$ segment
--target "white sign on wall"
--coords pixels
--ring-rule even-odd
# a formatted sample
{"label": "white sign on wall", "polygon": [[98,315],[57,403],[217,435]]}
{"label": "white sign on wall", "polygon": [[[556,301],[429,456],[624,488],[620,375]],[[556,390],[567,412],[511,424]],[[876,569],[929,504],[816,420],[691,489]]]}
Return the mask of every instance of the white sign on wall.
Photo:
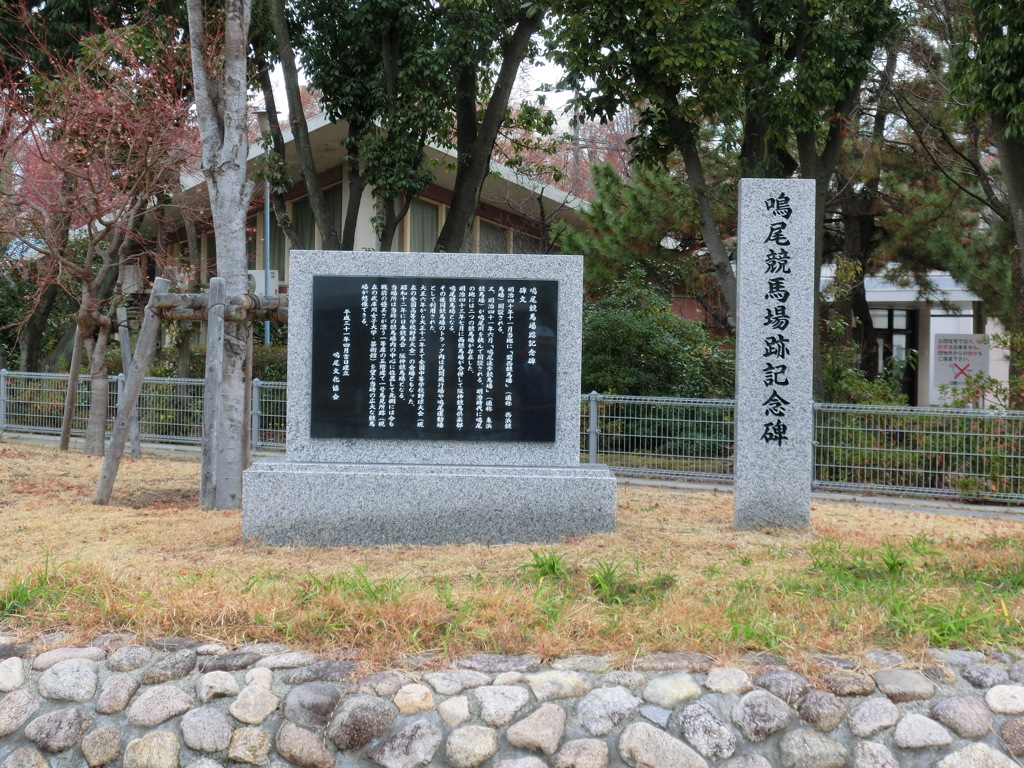
{"label": "white sign on wall", "polygon": [[957,390],[965,383],[968,377],[980,373],[989,375],[989,347],[985,340],[986,336],[979,334],[937,334],[935,338],[934,363],[934,385],[937,387],[948,386],[944,395],[940,390],[939,399],[940,403],[947,403],[957,394]]}

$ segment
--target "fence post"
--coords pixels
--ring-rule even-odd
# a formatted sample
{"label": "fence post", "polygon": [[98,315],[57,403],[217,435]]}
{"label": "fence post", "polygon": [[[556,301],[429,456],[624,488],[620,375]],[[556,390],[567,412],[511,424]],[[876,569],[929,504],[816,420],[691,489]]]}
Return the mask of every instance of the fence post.
{"label": "fence post", "polygon": [[8,370],[4,368],[0,370],[0,433],[4,432],[6,427],[7,413],[7,382]]}
{"label": "fence post", "polygon": [[253,378],[251,384],[252,384],[251,395],[251,413],[250,444],[251,448],[257,448],[259,443],[261,422],[261,402],[262,382],[257,378]]}
{"label": "fence post", "polygon": [[592,391],[589,396],[589,418],[588,441],[588,459],[589,463],[594,464],[598,463],[597,459],[598,455],[598,392]]}

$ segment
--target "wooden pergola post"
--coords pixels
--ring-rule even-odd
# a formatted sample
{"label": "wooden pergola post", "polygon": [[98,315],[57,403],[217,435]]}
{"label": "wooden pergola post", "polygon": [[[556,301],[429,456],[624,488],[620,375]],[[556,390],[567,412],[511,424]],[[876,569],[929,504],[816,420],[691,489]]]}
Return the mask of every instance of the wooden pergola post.
{"label": "wooden pergola post", "polygon": [[222,278],[212,278],[210,282],[209,300],[207,306],[207,346],[203,416],[203,433],[200,484],[200,507],[211,510],[216,505],[217,463],[217,442],[220,438],[217,416],[220,404],[220,386],[223,369],[224,343],[224,319],[226,298],[226,281]]}
{"label": "wooden pergola post", "polygon": [[[248,435],[221,435],[217,425],[220,405],[220,387],[223,374],[225,323],[268,320],[288,322],[288,302],[286,296],[264,296],[249,294],[227,296],[224,278],[211,278],[209,293],[172,294],[168,292],[170,281],[158,278],[151,293],[123,398],[94,499],[95,504],[109,503],[126,439],[146,370],[155,348],[156,330],[161,319],[177,322],[207,321],[207,352],[203,412],[203,435],[200,482],[200,506],[205,509],[216,509],[217,485],[221,480],[217,464],[219,440],[244,439],[248,455]],[[122,340],[125,356],[130,355],[127,342]],[[246,419],[242,432],[249,426]],[[251,347],[249,353],[251,367]]]}
{"label": "wooden pergola post", "polygon": [[117,417],[93,500],[93,504],[104,505],[109,503],[116,477],[124,451],[129,426],[154,349],[161,318],[154,311],[156,297],[168,291],[171,283],[167,278],[158,277],[155,281],[142,325],[135,355],[126,381],[123,399],[119,405]]}
{"label": "wooden pergola post", "polygon": [[[124,306],[117,306],[116,315],[118,326],[118,336],[122,358],[122,371],[126,372],[131,370],[133,356],[130,343],[130,336],[127,318],[127,312]],[[129,419],[128,430],[128,444],[130,445],[132,457],[136,459],[141,458],[141,443],[139,429],[137,408],[133,408]]]}

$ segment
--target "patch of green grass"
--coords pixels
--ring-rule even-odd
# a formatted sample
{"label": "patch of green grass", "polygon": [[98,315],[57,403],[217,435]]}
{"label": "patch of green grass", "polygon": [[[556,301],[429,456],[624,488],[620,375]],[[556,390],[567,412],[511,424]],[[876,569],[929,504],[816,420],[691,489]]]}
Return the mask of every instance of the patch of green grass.
{"label": "patch of green grass", "polygon": [[570,572],[563,555],[553,549],[538,551],[530,549],[531,561],[520,564],[520,570],[530,579],[539,581],[544,579],[557,580],[564,580],[570,578]]}
{"label": "patch of green grass", "polygon": [[976,646],[1008,640],[1007,634],[1008,624],[1001,622],[992,608],[979,606],[966,599],[952,606],[934,602],[909,600],[894,596],[887,606],[887,623],[896,638],[923,636],[934,647]]}
{"label": "patch of green grass", "polygon": [[634,560],[631,572],[626,569],[624,561],[596,560],[588,572],[587,583],[601,602],[610,605],[619,605],[635,602],[657,602],[676,585],[676,578],[673,574],[662,572],[647,576],[641,572],[639,560]]}
{"label": "patch of green grass", "polygon": [[357,568],[348,573],[341,572],[322,578],[311,572],[307,573],[296,589],[296,598],[302,603],[323,595],[334,593],[364,604],[375,604],[392,603],[402,597],[406,590],[405,577],[389,577],[381,579],[371,579],[362,568]]}
{"label": "patch of green grass", "polygon": [[53,607],[59,605],[65,596],[74,592],[75,588],[68,585],[75,569],[68,561],[54,563],[47,552],[41,569],[28,572],[24,577],[19,577],[16,572],[8,585],[0,591],[0,620],[24,615],[29,608],[36,606]]}
{"label": "patch of green grass", "polygon": [[533,594],[533,601],[543,617],[545,625],[550,627],[557,624],[569,600],[565,594],[561,591],[553,589],[543,584],[539,584]]}
{"label": "patch of green grass", "polygon": [[[888,541],[874,548],[858,548],[828,538],[812,546],[806,587],[834,599],[849,611],[873,609],[881,613],[883,634],[877,641],[922,639],[935,647],[976,647],[987,644],[1021,641],[1021,625],[1011,619],[1003,601],[999,600],[1000,610],[994,609],[994,598],[1001,593],[1017,593],[1024,589],[1024,561],[1017,559],[1006,565],[988,565],[980,568],[970,560],[956,559],[952,551],[942,552],[928,534],[918,534],[902,542]],[[1019,545],[1001,541],[994,544],[1000,548]],[[936,595],[950,595],[948,602],[937,601]],[[837,621],[837,629],[843,630],[843,621]]]}

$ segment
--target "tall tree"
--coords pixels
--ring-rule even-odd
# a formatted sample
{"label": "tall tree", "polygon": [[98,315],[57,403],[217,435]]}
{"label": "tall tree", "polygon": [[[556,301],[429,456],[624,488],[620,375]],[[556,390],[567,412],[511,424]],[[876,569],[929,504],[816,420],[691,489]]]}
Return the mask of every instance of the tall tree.
{"label": "tall tree", "polygon": [[124,296],[125,266],[132,265],[138,273],[148,255],[160,267],[166,263],[166,249],[159,247],[162,208],[179,186],[180,170],[189,157],[186,126],[188,106],[182,95],[180,49],[166,48],[144,28],[129,26],[88,37],[73,64],[54,56],[46,69],[33,74],[31,88],[18,87],[15,74],[0,86],[0,108],[10,129],[0,147],[5,176],[0,184],[0,234],[18,241],[34,256],[38,298],[56,286],[75,297],[78,338],[85,347],[91,380],[91,403],[85,445],[88,453],[102,455],[108,406],[105,352],[115,325],[114,312]]}
{"label": "tall tree", "polygon": [[[567,69],[567,82],[579,95],[577,103],[583,115],[608,118],[626,106],[638,110],[637,148],[641,155],[662,160],[675,151],[682,158],[687,181],[696,192],[701,214],[701,229],[731,316],[735,318],[735,276],[712,205],[704,163],[707,146],[701,127],[718,126],[709,137],[720,142],[737,124],[740,128],[737,175],[762,177],[798,175],[817,180],[818,212],[823,215],[824,201],[858,92],[876,53],[898,23],[890,0],[828,0],[819,4],[795,0],[701,0],[685,4],[648,0],[632,4],[568,0],[549,46],[550,55]],[[824,230],[818,227],[815,275],[820,274]]]}
{"label": "tall tree", "polygon": [[[1024,308],[1022,304],[1020,198],[1024,167],[1020,166],[1024,104],[1024,66],[1020,61],[1024,26],[1014,13],[1006,13],[1002,5],[962,0],[928,0],[914,4],[906,35],[899,44],[901,60],[885,92],[893,117],[883,143],[881,200],[884,204],[878,248],[879,259],[898,263],[900,274],[915,279],[927,289],[927,269],[945,269],[983,300],[986,313],[999,318],[1008,329],[1024,329]],[[1021,371],[1021,362],[1011,355],[1012,371]]]}
{"label": "tall tree", "polygon": [[[998,166],[1001,173],[1001,203],[993,206],[1012,233],[1015,247],[1010,260],[1010,281],[1012,300],[1009,331],[1024,334],[1024,14],[1018,4],[966,0],[959,28],[963,51],[953,62],[954,89],[965,105],[968,117],[989,122],[992,138],[998,153]],[[1011,359],[1011,375],[1024,374],[1024,361],[1015,355]]]}
{"label": "tall tree", "polygon": [[[275,150],[280,157],[284,157],[284,146],[278,121],[273,89],[270,83],[269,62],[275,57],[280,64],[284,82],[290,127],[302,176],[316,225],[321,234],[324,248],[328,250],[349,249],[353,248],[354,226],[346,232],[347,241],[339,237],[337,224],[327,205],[313,155],[301,92],[295,52],[284,0],[264,0],[256,7],[267,12],[265,24],[275,43],[268,53],[257,42],[260,36],[253,35],[261,86],[275,142]],[[292,228],[286,226],[283,230],[293,239],[292,246],[296,245]],[[278,220],[282,219],[282,206],[278,203]]]}
{"label": "tall tree", "polygon": [[514,83],[522,63],[536,53],[534,36],[541,30],[548,7],[542,3],[499,0],[484,4],[463,0],[442,5],[442,26],[447,36],[445,50],[451,58],[450,87],[454,90],[455,141],[458,158],[452,202],[437,241],[436,250],[455,252],[464,250],[474,218],[484,182],[490,170],[491,156],[501,128],[506,120]]}
{"label": "tall tree", "polygon": [[[499,130],[518,113],[509,109],[512,86],[521,64],[535,52],[534,36],[544,20],[545,6],[502,0],[485,5],[468,0],[402,2],[393,0],[335,2],[331,0],[300,0],[296,2],[293,35],[305,69],[330,119],[347,122],[346,161],[350,184],[344,230],[354,229],[362,188],[373,188],[376,210],[374,221],[383,248],[388,248],[413,196],[429,185],[434,175],[425,155],[428,143],[457,149],[453,197],[436,248],[455,252],[465,248]],[[343,233],[342,247],[352,239]]]}
{"label": "tall tree", "polygon": [[708,273],[711,269],[701,248],[696,196],[681,178],[662,169],[634,164],[632,176],[624,180],[611,165],[595,165],[590,172],[597,193],[588,209],[583,215],[588,227],[580,231],[567,233],[565,247],[571,252],[583,253],[585,260],[585,286],[588,294],[597,297],[609,294],[620,281],[638,277],[654,287],[666,298],[678,287],[683,287],[721,327],[725,325],[725,317],[717,285]]}
{"label": "tall tree", "polygon": [[[226,0],[216,11],[201,0],[187,0],[190,48],[197,117],[202,144],[202,170],[206,180],[217,245],[217,274],[225,279],[228,296],[245,293],[247,284],[245,221],[254,185],[247,175],[248,134],[247,73],[248,38],[251,16],[251,0]],[[225,322],[222,381],[207,381],[207,386],[220,386],[218,416],[203,439],[212,442],[212,450],[207,453],[213,465],[201,468],[201,503],[205,508],[228,509],[241,507],[241,474],[248,463],[247,366],[251,331],[245,322]],[[218,38],[207,33],[209,28],[220,29]]]}
{"label": "tall tree", "polygon": [[[129,25],[150,30],[154,37],[159,37],[157,30],[166,29],[166,25],[153,23],[158,10],[145,0],[113,0],[100,4],[82,0],[66,0],[57,3],[15,0],[0,8],[0,70],[3,74],[5,88],[29,94],[35,75],[50,76],[63,75],[85,51],[82,42],[107,30]],[[57,282],[42,279],[44,289],[33,296],[30,312],[23,318],[18,328],[19,364],[24,370],[41,370],[48,363],[43,359],[44,335],[52,323],[61,322],[51,313],[61,304]],[[13,120],[0,119],[0,142],[6,141],[15,124]],[[74,184],[69,175],[64,181],[66,189]],[[175,0],[167,0],[166,5],[172,6]]]}

